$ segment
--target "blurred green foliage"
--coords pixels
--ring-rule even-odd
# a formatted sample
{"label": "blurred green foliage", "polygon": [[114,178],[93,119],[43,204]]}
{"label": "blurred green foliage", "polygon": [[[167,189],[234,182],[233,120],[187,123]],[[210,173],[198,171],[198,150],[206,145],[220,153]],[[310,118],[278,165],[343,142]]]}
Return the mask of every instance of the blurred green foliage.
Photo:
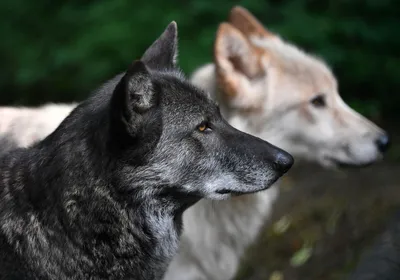
{"label": "blurred green foliage", "polygon": [[345,100],[358,110],[372,117],[393,117],[398,115],[396,106],[400,99],[400,52],[399,19],[400,1],[388,0],[295,0],[291,1],[277,0],[244,0],[240,1],[220,0],[215,1],[197,0],[136,0],[82,0],[60,1],[38,0],[0,1],[0,32],[1,36],[0,59],[2,70],[0,77],[0,103],[33,105],[48,101],[69,101],[82,99],[99,84],[121,71],[133,60],[139,57],[145,49],[162,31],[169,22],[174,20],[178,23],[180,42],[180,64],[187,74],[197,67],[212,60],[212,48],[215,32],[219,23],[227,18],[230,8],[236,5],[242,5],[256,15],[265,26],[308,51],[323,57],[332,67],[340,82],[340,90]]}

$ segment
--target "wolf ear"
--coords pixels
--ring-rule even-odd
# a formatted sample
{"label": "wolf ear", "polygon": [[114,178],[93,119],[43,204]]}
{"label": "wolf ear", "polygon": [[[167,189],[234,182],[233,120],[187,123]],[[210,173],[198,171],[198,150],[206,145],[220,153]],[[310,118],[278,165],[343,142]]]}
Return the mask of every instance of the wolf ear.
{"label": "wolf ear", "polygon": [[177,33],[177,25],[175,21],[172,21],[167,27],[163,33],[145,52],[141,59],[149,68],[153,69],[157,69],[176,68],[176,63],[178,50]]}
{"label": "wolf ear", "polygon": [[279,37],[268,30],[257,20],[255,16],[251,14],[248,10],[244,8],[239,6],[235,6],[235,7],[231,9],[229,17],[229,22],[235,27],[239,30],[247,37],[255,36],[265,38],[276,38]]}
{"label": "wolf ear", "polygon": [[129,136],[134,136],[138,131],[140,129],[143,117],[142,116],[150,109],[156,105],[156,94],[151,80],[151,76],[145,64],[141,61],[134,61],[115,88],[111,103],[111,110],[112,118],[116,120],[115,127],[118,128],[119,132],[128,132]]}
{"label": "wolf ear", "polygon": [[255,78],[263,73],[262,61],[263,51],[251,45],[247,38],[238,30],[228,23],[222,23],[219,27],[217,33],[214,48],[214,56],[216,68],[218,85],[224,94],[229,97],[234,97],[240,94],[244,94],[247,92],[244,88],[251,78]]}

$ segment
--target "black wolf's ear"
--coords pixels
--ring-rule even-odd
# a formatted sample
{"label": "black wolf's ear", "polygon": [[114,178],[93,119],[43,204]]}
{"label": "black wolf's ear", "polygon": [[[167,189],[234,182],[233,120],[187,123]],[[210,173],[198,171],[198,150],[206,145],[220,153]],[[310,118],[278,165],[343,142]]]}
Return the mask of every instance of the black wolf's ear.
{"label": "black wolf's ear", "polygon": [[158,69],[173,68],[176,66],[177,52],[178,52],[177,47],[178,44],[177,39],[177,25],[175,21],[172,21],[167,27],[161,36],[148,48],[144,54],[141,59],[149,68],[154,69]]}
{"label": "black wolf's ear", "polygon": [[143,119],[143,115],[157,103],[154,88],[151,80],[151,76],[145,64],[141,61],[135,61],[130,67],[115,88],[112,99],[111,106],[111,112],[113,119],[117,121],[117,122],[113,124],[119,131],[126,132],[131,136],[135,135],[141,127]]}
{"label": "black wolf's ear", "polygon": [[125,87],[125,91],[127,95],[128,106],[134,110],[141,112],[148,110],[154,103],[154,92],[150,74],[147,68],[143,62],[139,60],[134,62],[130,67],[121,81]]}

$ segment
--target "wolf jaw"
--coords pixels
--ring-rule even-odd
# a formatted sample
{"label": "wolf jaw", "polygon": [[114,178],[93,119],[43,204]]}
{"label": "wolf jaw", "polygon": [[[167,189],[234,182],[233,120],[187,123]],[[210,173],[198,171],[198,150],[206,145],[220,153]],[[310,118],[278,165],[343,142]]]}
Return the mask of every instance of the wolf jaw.
{"label": "wolf jaw", "polygon": [[[238,193],[255,192],[266,189],[289,169],[293,163],[292,157],[282,150],[260,139],[238,131],[224,121],[215,103],[202,91],[188,83],[176,68],[177,36],[176,24],[173,22],[145,53],[140,61],[134,62],[127,72],[119,75],[105,84],[94,94],[75,108],[52,134],[31,147],[13,150],[0,159],[0,225],[0,242],[2,246],[0,261],[0,278],[37,279],[127,279],[160,279],[177,249],[183,211],[202,198],[224,199]],[[220,175],[230,179],[228,186],[220,180]]]}

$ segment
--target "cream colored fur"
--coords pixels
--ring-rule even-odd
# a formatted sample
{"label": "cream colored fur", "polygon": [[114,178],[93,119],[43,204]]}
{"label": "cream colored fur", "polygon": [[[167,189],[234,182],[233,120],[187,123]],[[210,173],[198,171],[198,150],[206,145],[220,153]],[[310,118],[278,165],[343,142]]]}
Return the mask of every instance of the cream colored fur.
{"label": "cream colored fur", "polygon": [[9,137],[20,147],[26,147],[39,140],[41,140],[54,131],[66,116],[72,111],[76,104],[47,104],[37,108],[21,107],[0,107],[0,135],[6,135]]}

